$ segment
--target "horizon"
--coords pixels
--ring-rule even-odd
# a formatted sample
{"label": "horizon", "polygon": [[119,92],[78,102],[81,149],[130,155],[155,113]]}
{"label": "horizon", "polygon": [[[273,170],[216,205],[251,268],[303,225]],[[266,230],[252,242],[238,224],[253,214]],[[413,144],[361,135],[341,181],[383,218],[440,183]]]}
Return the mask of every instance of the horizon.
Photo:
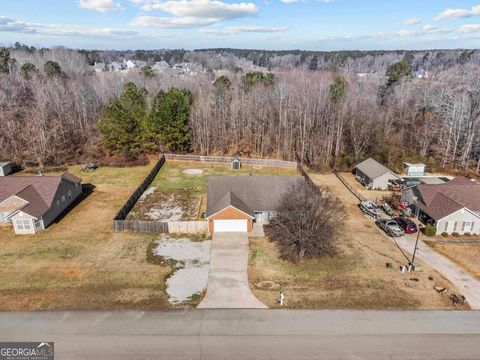
{"label": "horizon", "polygon": [[435,1],[425,0],[420,2],[409,0],[399,3],[370,0],[360,3],[350,0],[272,0],[268,1],[216,0],[52,0],[40,2],[32,0],[3,4],[0,19],[0,43],[8,46],[18,42],[38,47],[50,47],[63,46],[74,49],[103,50],[149,50],[172,49],[198,50],[223,48],[280,51],[324,51],[328,52],[345,51],[412,51],[466,49],[477,49],[480,38],[480,2],[467,0],[458,5],[458,1],[446,0]]}

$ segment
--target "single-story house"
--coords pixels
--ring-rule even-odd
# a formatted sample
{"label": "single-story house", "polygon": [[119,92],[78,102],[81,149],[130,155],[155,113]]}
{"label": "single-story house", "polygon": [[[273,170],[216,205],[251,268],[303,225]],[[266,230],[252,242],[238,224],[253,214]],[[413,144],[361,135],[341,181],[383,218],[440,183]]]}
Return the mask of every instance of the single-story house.
{"label": "single-story house", "polygon": [[81,179],[69,173],[65,173],[60,176],[18,176],[0,177],[0,224],[5,225],[13,225],[16,234],[33,234],[46,228],[82,194],[82,190]]}
{"label": "single-story house", "polygon": [[5,176],[11,173],[12,171],[12,166],[10,162],[0,162],[0,176]]}
{"label": "single-story house", "polygon": [[355,166],[355,176],[357,180],[368,188],[372,190],[387,190],[390,181],[395,180],[401,180],[401,178],[392,171],[372,158],[370,158]]}
{"label": "single-story house", "polygon": [[251,232],[253,229],[253,223],[256,222],[264,224],[268,223],[269,219],[275,216],[284,194],[297,184],[306,182],[304,178],[300,176],[230,176],[218,177],[209,177],[208,184],[207,209],[206,216],[208,223],[210,233],[217,232]]}
{"label": "single-story house", "polygon": [[413,212],[423,223],[435,226],[438,234],[445,232],[450,234],[455,232],[461,234],[465,233],[480,234],[480,185],[477,184],[464,177],[458,177],[444,184],[422,184],[405,189],[402,193],[402,201],[406,202]]}

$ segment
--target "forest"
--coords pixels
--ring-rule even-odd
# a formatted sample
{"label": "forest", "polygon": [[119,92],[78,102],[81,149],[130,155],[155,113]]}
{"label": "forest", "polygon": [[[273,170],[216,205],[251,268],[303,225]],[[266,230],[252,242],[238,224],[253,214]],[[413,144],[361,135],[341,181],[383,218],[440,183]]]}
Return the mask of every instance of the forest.
{"label": "forest", "polygon": [[[298,160],[313,168],[328,170],[348,168],[370,155],[398,170],[403,161],[421,161],[427,163],[431,171],[440,169],[465,173],[478,173],[480,169],[480,70],[478,55],[475,51],[443,51],[441,56],[428,52],[389,52],[343,55],[342,66],[327,66],[321,54],[307,54],[300,63],[294,61],[303,54],[269,54],[268,64],[259,64],[247,51],[240,53],[214,51],[170,52],[172,59],[200,63],[206,70],[193,76],[167,76],[140,71],[95,73],[91,69],[93,53],[63,48],[37,49],[21,45],[0,50],[0,160],[10,160],[26,166],[54,166],[75,162],[96,161],[114,156],[133,158],[161,151],[190,152],[201,154],[220,154]],[[429,69],[429,78],[419,79],[411,74],[419,68]],[[365,72],[367,76],[359,76],[358,72]],[[143,52],[143,59],[150,59]]]}

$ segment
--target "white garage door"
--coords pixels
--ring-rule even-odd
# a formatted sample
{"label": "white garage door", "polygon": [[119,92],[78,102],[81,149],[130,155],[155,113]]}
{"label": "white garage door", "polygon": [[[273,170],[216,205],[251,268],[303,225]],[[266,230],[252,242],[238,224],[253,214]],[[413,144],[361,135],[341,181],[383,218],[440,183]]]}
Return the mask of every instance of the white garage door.
{"label": "white garage door", "polygon": [[246,220],[214,220],[214,232],[247,232],[248,230],[248,221]]}

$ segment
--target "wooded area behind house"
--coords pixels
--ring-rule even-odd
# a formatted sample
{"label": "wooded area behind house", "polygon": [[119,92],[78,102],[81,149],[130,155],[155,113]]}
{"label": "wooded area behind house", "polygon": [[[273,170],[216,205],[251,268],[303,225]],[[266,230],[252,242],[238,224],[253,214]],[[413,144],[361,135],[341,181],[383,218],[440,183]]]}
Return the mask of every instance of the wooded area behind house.
{"label": "wooded area behind house", "polygon": [[[101,125],[116,100],[121,101],[127,84],[133,83],[145,104],[132,123],[136,133],[147,118],[155,126],[147,146],[141,141],[135,144],[134,155],[147,151],[169,150],[210,154],[268,157],[289,160],[298,158],[311,167],[327,169],[349,167],[368,156],[373,156],[395,170],[406,160],[426,162],[430,170],[440,169],[480,171],[480,58],[477,51],[457,51],[353,53],[263,52],[248,50],[177,51],[165,61],[195,61],[207,70],[192,76],[168,76],[141,71],[95,73],[91,69],[92,61],[105,60],[106,52],[79,51],[61,48],[39,50],[20,45],[0,52],[0,159],[7,159],[31,166],[61,165],[66,162],[87,161],[116,152],[120,148],[106,144]],[[181,146],[166,142],[165,135],[175,123],[181,125]],[[420,79],[412,76],[412,70],[428,69],[429,77]],[[189,101],[178,101],[177,94],[184,94]],[[143,52],[141,58],[148,61],[150,54]],[[184,111],[187,116],[185,129],[182,120]],[[160,59],[168,53],[159,51]],[[266,60],[258,61],[257,56],[264,56]],[[112,51],[110,57],[120,56]],[[167,91],[173,87],[180,90]]]}

